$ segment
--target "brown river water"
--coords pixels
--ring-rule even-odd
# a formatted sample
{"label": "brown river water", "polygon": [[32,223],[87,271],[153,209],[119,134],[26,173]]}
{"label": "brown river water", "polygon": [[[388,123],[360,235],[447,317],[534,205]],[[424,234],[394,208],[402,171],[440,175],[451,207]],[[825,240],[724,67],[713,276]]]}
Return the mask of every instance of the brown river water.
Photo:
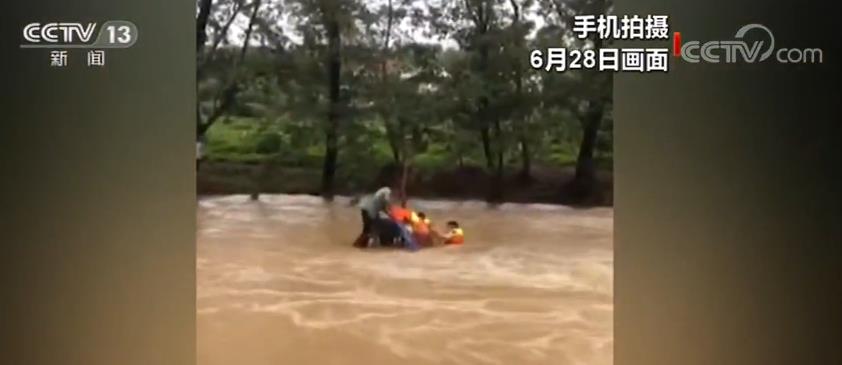
{"label": "brown river water", "polygon": [[465,230],[466,243],[459,247],[434,247],[415,252],[384,249],[362,250],[350,247],[360,230],[360,212],[345,197],[328,204],[311,196],[269,195],[254,203],[245,196],[200,198],[198,210],[197,275],[197,353],[199,365],[375,365],[480,364],[523,365],[536,364],[559,365],[572,364],[605,365],[613,363],[613,208],[578,209],[538,204],[505,204],[494,209],[481,202],[410,201],[411,207],[425,212],[439,231],[447,220],[458,220]]}

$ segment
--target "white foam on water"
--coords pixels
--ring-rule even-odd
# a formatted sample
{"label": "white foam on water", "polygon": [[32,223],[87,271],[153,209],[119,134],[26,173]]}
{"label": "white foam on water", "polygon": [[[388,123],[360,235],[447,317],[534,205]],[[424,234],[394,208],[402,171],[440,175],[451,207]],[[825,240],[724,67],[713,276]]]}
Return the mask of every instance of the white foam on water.
{"label": "white foam on water", "polygon": [[583,291],[609,295],[613,292],[612,252],[606,250],[589,252],[573,257],[555,255],[545,252],[526,252],[507,247],[495,248],[482,252],[459,252],[460,246],[411,254],[394,254],[387,258],[379,257],[369,257],[345,263],[355,271],[368,272],[375,276],[410,280],[425,280],[463,286],[504,286],[556,290]]}
{"label": "white foam on water", "polygon": [[[303,331],[338,331],[370,341],[400,357],[433,363],[476,364],[610,364],[613,356],[613,267],[611,210],[578,210],[558,206],[508,205],[488,210],[483,202],[417,202],[434,219],[459,219],[468,230],[468,242],[460,247],[438,247],[413,253],[393,250],[363,251],[349,247],[350,237],[358,232],[358,211],[354,206],[325,204],[319,197],[268,196],[259,203],[243,201],[242,197],[217,198],[200,201],[200,217],[197,298],[197,312],[201,321],[246,315],[285,319]],[[261,333],[254,336],[295,336],[295,333]]]}

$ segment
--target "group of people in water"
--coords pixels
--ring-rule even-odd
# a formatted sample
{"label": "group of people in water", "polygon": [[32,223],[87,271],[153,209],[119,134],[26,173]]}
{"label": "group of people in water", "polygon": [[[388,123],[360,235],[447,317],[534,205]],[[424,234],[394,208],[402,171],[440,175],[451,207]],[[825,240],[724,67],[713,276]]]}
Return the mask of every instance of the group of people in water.
{"label": "group of people in water", "polygon": [[362,221],[362,232],[354,243],[355,247],[363,248],[380,246],[391,247],[400,247],[414,250],[439,244],[450,245],[458,245],[464,243],[464,232],[457,221],[449,221],[445,232],[441,233],[433,228],[432,223],[423,212],[416,212],[397,204],[393,199],[390,188],[384,187],[373,194],[362,198],[359,204]]}

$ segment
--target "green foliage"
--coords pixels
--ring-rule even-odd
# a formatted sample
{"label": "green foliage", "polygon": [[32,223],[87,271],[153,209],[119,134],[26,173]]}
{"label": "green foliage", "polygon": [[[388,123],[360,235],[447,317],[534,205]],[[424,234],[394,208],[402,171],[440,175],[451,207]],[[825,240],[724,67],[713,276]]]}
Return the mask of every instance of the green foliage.
{"label": "green foliage", "polygon": [[[239,46],[226,46],[226,39],[203,66],[197,89],[203,116],[211,113],[218,103],[219,95],[231,81],[237,85],[236,101],[207,132],[209,159],[244,162],[272,161],[287,166],[320,168],[325,154],[325,133],[331,108],[327,74],[329,54],[328,27],[338,25],[342,36],[341,49],[340,101],[336,104],[339,156],[338,176],[363,184],[362,174],[374,175],[382,165],[406,159],[421,173],[466,165],[487,166],[481,136],[488,131],[492,152],[502,157],[505,168],[512,168],[521,163],[520,146],[527,144],[533,164],[560,166],[575,164],[581,140],[586,106],[598,102],[606,105],[595,154],[603,165],[611,165],[613,124],[610,77],[592,72],[550,73],[531,69],[528,62],[531,49],[553,47],[593,47],[593,42],[579,40],[571,35],[568,24],[574,14],[606,11],[606,3],[592,0],[553,1],[547,0],[484,0],[424,2],[397,0],[372,3],[352,0],[264,0],[256,22],[254,43],[241,64],[237,64]],[[210,23],[215,32],[210,43],[235,11],[250,15],[249,0],[224,0],[213,12]],[[445,48],[416,38],[421,33],[432,39],[453,39],[459,48]]]}
{"label": "green foliage", "polygon": [[283,141],[281,136],[279,133],[271,132],[260,135],[256,144],[255,152],[261,154],[273,154],[279,152]]}

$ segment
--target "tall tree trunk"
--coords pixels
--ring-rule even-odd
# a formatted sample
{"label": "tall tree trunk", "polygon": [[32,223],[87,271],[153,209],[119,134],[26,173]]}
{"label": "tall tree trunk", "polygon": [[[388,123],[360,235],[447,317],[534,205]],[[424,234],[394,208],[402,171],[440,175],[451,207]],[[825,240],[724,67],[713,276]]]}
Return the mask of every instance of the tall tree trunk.
{"label": "tall tree trunk", "polygon": [[[385,32],[383,50],[384,56],[388,52],[391,34],[393,21],[393,7],[392,0],[388,0],[387,25]],[[381,65],[383,69],[385,76],[385,64],[388,60],[384,58],[384,59]]]}
{"label": "tall tree trunk", "polygon": [[403,157],[401,153],[401,148],[400,137],[389,119],[384,121],[386,132],[387,140],[393,157],[394,163],[399,164],[401,163]]}
{"label": "tall tree trunk", "polygon": [[[589,197],[592,194],[596,179],[596,175],[594,159],[594,151],[599,130],[604,111],[605,104],[601,97],[597,97],[590,101],[588,107],[583,123],[583,137],[580,146],[577,158],[575,174],[573,182],[574,192],[581,198]],[[594,42],[594,46],[597,51],[602,48],[603,42],[600,38],[595,36]]]}
{"label": "tall tree trunk", "polygon": [[407,123],[404,117],[399,116],[397,119],[398,124],[397,129],[397,133],[400,137],[400,153],[401,159],[398,166],[399,170],[398,180],[396,181],[398,192],[402,207],[406,207],[406,203],[408,199],[407,188],[407,183],[412,154],[410,145],[403,138],[406,133]]}
{"label": "tall tree trunk", "polygon": [[212,0],[200,0],[199,7],[199,14],[197,15],[196,26],[196,41],[197,39],[196,49],[197,55],[201,53],[207,39],[207,35],[206,30],[209,16],[212,5]]}
{"label": "tall tree trunk", "polygon": [[[389,60],[389,48],[393,22],[393,7],[392,0],[388,0],[387,23],[384,36],[384,41],[381,52],[380,75],[383,95],[391,95],[388,91],[389,87],[387,77],[388,75],[387,64]],[[401,151],[401,144],[399,140],[403,138],[397,134],[391,122],[392,113],[390,110],[389,112],[383,112],[381,116],[384,122],[388,141],[393,157],[395,163],[399,164],[402,158]],[[391,105],[387,106],[383,104],[382,110],[393,107]]]}
{"label": "tall tree trunk", "polygon": [[[489,29],[490,9],[486,9],[486,1],[477,2],[475,10],[470,1],[465,0],[465,5],[470,13],[475,25],[477,34],[474,40],[477,44],[479,55],[478,71],[484,80],[488,79],[489,48],[488,41],[485,37]],[[491,173],[494,169],[494,162],[495,158],[492,149],[492,143],[490,134],[489,111],[490,99],[485,95],[481,95],[478,100],[478,109],[476,115],[476,123],[480,133],[487,168]]]}
{"label": "tall tree trunk", "polygon": [[[236,78],[239,68],[244,63],[249,44],[259,9],[261,4],[261,0],[255,0],[253,3],[252,13],[247,27],[244,39],[244,44],[240,51],[239,58],[238,58],[232,78]],[[253,190],[249,197],[253,200],[259,200],[259,195],[263,189],[264,181],[269,167],[267,161],[261,161],[252,176]],[[236,88],[233,88],[228,100],[228,105],[232,104],[235,96]]]}
{"label": "tall tree trunk", "polygon": [[401,169],[402,169],[401,173],[400,188],[401,206],[406,209],[408,198],[407,188],[407,184],[409,169],[409,162],[405,159],[402,163]]}
{"label": "tall tree trunk", "polygon": [[[212,4],[212,0],[200,0],[199,7],[199,13],[196,20],[196,55],[198,61],[207,38],[206,30]],[[199,99],[196,102],[196,116],[197,138],[203,135],[205,131],[201,131],[202,123],[199,104]],[[196,90],[198,95],[198,84],[201,75],[200,68],[197,68]]]}
{"label": "tall tree trunk", "polygon": [[[489,100],[487,96],[481,96],[479,102],[479,108],[477,112],[477,123],[480,133],[484,156],[486,160],[486,166],[489,171],[493,171],[495,158],[492,146],[492,140],[489,120],[491,116],[488,114],[489,106]],[[483,54],[487,56],[487,52],[481,52],[481,56]]]}
{"label": "tall tree trunk", "polygon": [[251,173],[252,190],[250,194],[250,200],[258,200],[259,196],[263,189],[263,185],[268,168],[268,162],[262,161]]}
{"label": "tall tree trunk", "polygon": [[411,132],[412,142],[412,150],[416,153],[422,153],[426,152],[427,148],[427,144],[424,137],[424,132],[420,126],[416,124],[412,126]]}
{"label": "tall tree trunk", "polygon": [[592,101],[589,106],[584,122],[583,131],[583,137],[581,142],[577,159],[574,181],[575,186],[584,194],[589,193],[595,181],[595,171],[594,152],[600,126],[604,111],[604,103],[600,101]]}
{"label": "tall tree trunk", "polygon": [[494,127],[494,135],[496,142],[496,147],[495,156],[496,160],[494,166],[491,191],[489,197],[491,201],[496,202],[502,200],[503,194],[504,172],[504,161],[505,149],[503,145],[503,140],[501,122],[499,118],[495,118],[493,125]]}
{"label": "tall tree trunk", "polygon": [[[528,117],[524,118],[519,112],[514,119],[514,127],[518,134],[518,141],[521,153],[521,170],[519,174],[520,181],[531,181],[531,155],[528,140],[526,134],[526,127],[524,122],[528,120]],[[514,67],[515,94],[516,100],[522,100],[523,88],[523,80],[521,67],[520,63],[516,63]],[[509,1],[513,11],[513,25],[516,31],[520,31],[521,5],[515,0]],[[515,46],[519,48],[522,46],[522,40],[520,37],[515,40]]]}
{"label": "tall tree trunk", "polygon": [[322,195],[329,199],[333,197],[334,193],[334,180],[337,167],[338,153],[338,127],[340,114],[340,83],[341,61],[340,56],[341,38],[338,20],[336,19],[335,8],[326,13],[327,17],[328,53],[327,67],[328,77],[329,99],[330,104],[327,119],[327,123],[325,131],[325,155],[322,176]]}
{"label": "tall tree trunk", "polygon": [[246,31],[244,40],[244,44],[241,50],[237,63],[237,67],[241,66],[245,59],[246,53],[248,48],[248,44],[250,40],[259,9],[261,5],[261,0],[254,0],[252,12]]}
{"label": "tall tree trunk", "polygon": [[235,4],[231,14],[227,21],[219,31],[215,33],[215,37],[210,49],[207,52],[202,58],[202,62],[198,64],[197,70],[202,71],[206,65],[213,60],[219,47],[222,42],[222,39],[226,37],[233,22],[237,17],[242,9],[245,0],[238,0]]}
{"label": "tall tree trunk", "polygon": [[531,153],[528,141],[523,134],[522,136],[521,134],[519,142],[521,151],[521,157],[522,163],[521,170],[519,174],[521,181],[532,181],[531,168]]}
{"label": "tall tree trunk", "polygon": [[489,171],[493,170],[494,164],[494,158],[491,146],[491,139],[488,126],[483,125],[485,121],[480,121],[480,132],[482,145],[484,154],[486,161],[486,165]]}
{"label": "tall tree trunk", "polygon": [[200,115],[198,101],[196,110],[197,126],[197,137],[202,137],[213,124],[233,105],[238,91],[237,78],[237,74],[241,66],[244,62],[249,45],[249,41],[261,4],[262,0],[255,0],[246,32],[246,37],[241,47],[239,56],[235,61],[230,75],[223,90],[216,96],[214,109],[208,118],[203,121]]}

